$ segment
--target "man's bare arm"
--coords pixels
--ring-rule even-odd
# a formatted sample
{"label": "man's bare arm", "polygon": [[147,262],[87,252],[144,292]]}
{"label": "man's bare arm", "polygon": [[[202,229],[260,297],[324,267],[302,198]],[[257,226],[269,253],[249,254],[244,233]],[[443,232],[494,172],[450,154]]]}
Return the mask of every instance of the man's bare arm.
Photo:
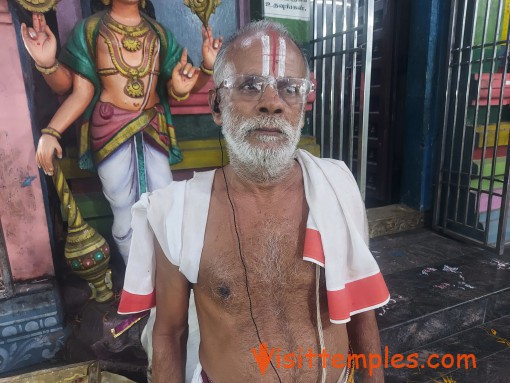
{"label": "man's bare arm", "polygon": [[[369,311],[354,315],[351,317],[351,321],[347,323],[347,329],[350,343],[355,354],[364,354],[368,364],[370,361],[370,354],[381,354],[381,349],[379,333],[374,311],[373,309]],[[372,383],[380,383],[384,382],[384,372],[382,367],[372,369],[372,376],[369,376],[369,367],[367,364],[367,368],[361,368],[359,372],[363,383],[371,382]]]}
{"label": "man's bare arm", "polygon": [[188,311],[190,291],[190,285],[186,278],[179,272],[178,268],[169,262],[159,245],[156,245],[156,316],[152,339],[153,343],[152,382],[157,383],[181,383],[185,381],[186,348],[188,333]]}

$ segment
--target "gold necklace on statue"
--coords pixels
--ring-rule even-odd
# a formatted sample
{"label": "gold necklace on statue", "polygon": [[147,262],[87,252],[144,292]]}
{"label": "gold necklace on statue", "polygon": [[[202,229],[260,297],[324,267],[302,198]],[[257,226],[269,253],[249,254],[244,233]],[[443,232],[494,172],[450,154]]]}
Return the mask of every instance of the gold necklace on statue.
{"label": "gold necklace on statue", "polygon": [[122,35],[122,40],[121,38],[122,45],[125,49],[131,52],[135,52],[141,49],[142,44],[139,38],[145,36],[149,32],[150,28],[146,20],[142,18],[141,22],[135,26],[127,26],[120,23],[111,17],[110,13],[106,13],[104,21],[106,27],[112,31]]}
{"label": "gold necklace on statue", "polygon": [[120,46],[119,41],[115,33],[104,23],[100,30],[100,35],[105,39],[114,68],[108,69],[103,69],[97,72],[103,75],[120,73],[123,77],[127,78],[127,82],[124,88],[124,93],[132,98],[141,98],[145,96],[144,84],[142,79],[148,75],[154,62],[155,53],[159,39],[156,33],[151,30],[151,33],[147,33],[140,45],[142,50],[142,57],[139,66],[131,66],[125,60],[122,54],[122,49]]}

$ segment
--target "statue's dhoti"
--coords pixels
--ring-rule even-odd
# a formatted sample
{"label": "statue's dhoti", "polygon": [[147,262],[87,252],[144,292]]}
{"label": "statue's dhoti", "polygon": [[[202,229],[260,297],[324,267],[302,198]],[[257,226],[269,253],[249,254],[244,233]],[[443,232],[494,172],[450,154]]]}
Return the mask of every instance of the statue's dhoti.
{"label": "statue's dhoti", "polygon": [[97,102],[91,120],[91,145],[99,176],[102,184],[103,192],[111,207],[114,219],[112,230],[113,237],[124,260],[127,263],[131,238],[131,207],[139,198],[142,193],[166,186],[173,180],[168,160],[168,148],[170,141],[162,109],[158,106],[141,112],[124,110],[109,103]]}

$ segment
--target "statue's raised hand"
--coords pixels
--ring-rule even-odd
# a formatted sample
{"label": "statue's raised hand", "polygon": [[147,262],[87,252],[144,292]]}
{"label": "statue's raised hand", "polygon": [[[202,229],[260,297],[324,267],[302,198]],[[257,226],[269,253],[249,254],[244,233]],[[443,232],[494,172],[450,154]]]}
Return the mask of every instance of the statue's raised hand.
{"label": "statue's raised hand", "polygon": [[204,66],[208,69],[213,69],[214,63],[218,52],[221,47],[223,39],[221,37],[214,39],[210,25],[206,28],[202,25],[202,36],[203,40],[202,49],[203,62]]}
{"label": "statue's raised hand", "polygon": [[55,36],[46,23],[44,15],[39,13],[33,13],[33,26],[29,27],[24,23],[21,24],[21,35],[25,46],[30,55],[39,66],[47,68],[53,66],[56,60],[57,42]]}
{"label": "statue's raised hand", "polygon": [[192,90],[195,85],[197,81],[200,70],[187,61],[187,50],[188,49],[184,48],[179,62],[176,65],[173,70],[171,80],[170,79],[171,92],[176,96],[183,96],[187,94]]}

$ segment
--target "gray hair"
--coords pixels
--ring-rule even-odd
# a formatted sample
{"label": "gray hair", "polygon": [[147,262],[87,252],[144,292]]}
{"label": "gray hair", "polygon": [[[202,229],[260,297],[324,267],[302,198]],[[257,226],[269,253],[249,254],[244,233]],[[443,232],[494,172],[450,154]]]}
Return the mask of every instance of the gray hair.
{"label": "gray hair", "polygon": [[310,70],[307,57],[303,50],[299,46],[295,40],[284,26],[275,22],[267,20],[260,20],[251,22],[236,32],[225,41],[224,41],[220,50],[217,55],[214,66],[213,81],[214,79],[215,86],[219,86],[224,79],[228,76],[228,64],[232,57],[230,54],[234,48],[234,43],[241,38],[271,31],[275,32],[280,36],[292,42],[298,49],[302,57],[306,72],[305,78],[310,79]]}

